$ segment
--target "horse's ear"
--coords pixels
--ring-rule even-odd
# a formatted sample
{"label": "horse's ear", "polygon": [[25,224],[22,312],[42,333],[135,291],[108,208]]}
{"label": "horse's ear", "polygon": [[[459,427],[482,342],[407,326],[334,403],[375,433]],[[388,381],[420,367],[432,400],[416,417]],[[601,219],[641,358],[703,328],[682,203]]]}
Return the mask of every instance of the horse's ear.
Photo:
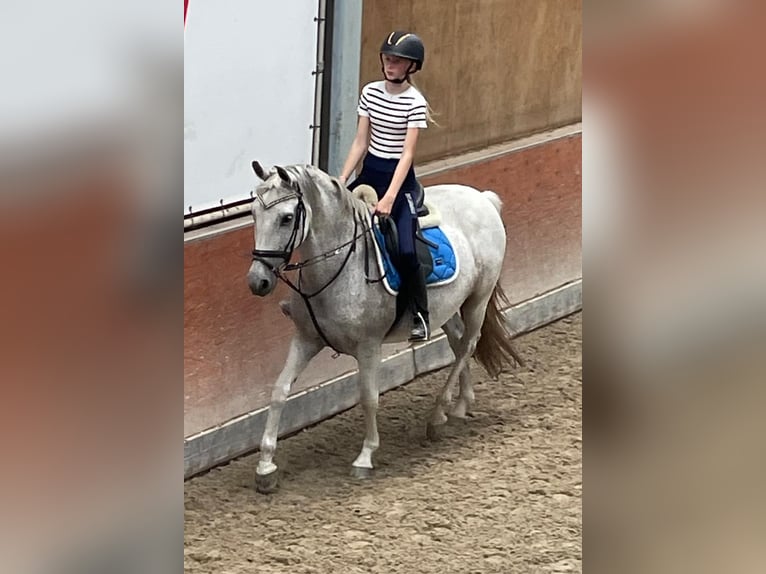
{"label": "horse's ear", "polygon": [[341,193],[347,190],[344,187],[336,177],[331,177],[331,181],[333,186],[337,192]]}
{"label": "horse's ear", "polygon": [[279,166],[275,166],[277,172],[280,178],[285,183],[291,186],[294,186],[294,184],[288,173],[284,168]]}
{"label": "horse's ear", "polygon": [[265,180],[267,179],[265,170],[263,168],[257,160],[253,160],[252,163],[252,167],[255,173],[261,180]]}

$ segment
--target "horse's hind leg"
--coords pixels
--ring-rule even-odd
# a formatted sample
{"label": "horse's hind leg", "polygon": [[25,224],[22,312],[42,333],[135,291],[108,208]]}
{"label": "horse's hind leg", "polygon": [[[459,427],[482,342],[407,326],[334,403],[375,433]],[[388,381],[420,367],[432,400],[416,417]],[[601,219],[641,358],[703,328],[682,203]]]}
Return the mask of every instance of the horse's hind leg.
{"label": "horse's hind leg", "polygon": [[[474,401],[474,394],[471,380],[470,367],[470,361],[467,361],[464,367],[459,374],[459,393],[454,405],[450,411],[449,415],[456,418],[464,418],[469,414]],[[462,339],[464,328],[463,322],[459,314],[456,314],[442,327],[446,335],[451,348],[456,357],[458,356],[460,340]]]}
{"label": "horse's hind leg", "polygon": [[379,402],[379,394],[377,378],[381,357],[381,348],[380,343],[376,343],[366,347],[357,354],[361,403],[365,416],[366,431],[362,449],[352,465],[352,476],[359,478],[369,478],[372,474],[373,468],[372,457],[379,445],[379,439],[376,416]]}
{"label": "horse's hind leg", "polygon": [[277,486],[277,466],[273,462],[273,458],[276,448],[281,413],[292,385],[311,359],[324,347],[323,343],[315,339],[305,338],[298,334],[293,337],[291,342],[286,363],[273,388],[266,423],[262,437],[260,451],[260,458],[256,472],[256,488],[259,492],[266,493],[274,491]]}
{"label": "horse's hind leg", "polygon": [[471,297],[464,303],[461,309],[464,325],[463,335],[456,346],[455,353],[456,359],[448,377],[437,398],[427,429],[428,438],[438,439],[440,434],[438,429],[447,422],[446,411],[451,401],[452,395],[452,390],[463,372],[466,368],[469,360],[475,351],[479,339],[489,297],[489,296],[477,300]]}

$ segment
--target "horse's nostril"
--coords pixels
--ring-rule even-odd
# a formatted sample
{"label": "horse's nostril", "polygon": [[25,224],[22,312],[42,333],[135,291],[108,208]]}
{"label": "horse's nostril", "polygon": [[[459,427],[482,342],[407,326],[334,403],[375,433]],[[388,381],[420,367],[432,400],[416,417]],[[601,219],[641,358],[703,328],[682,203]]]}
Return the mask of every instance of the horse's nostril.
{"label": "horse's nostril", "polygon": [[263,291],[267,290],[269,286],[269,282],[265,279],[262,279],[259,283],[259,290]]}

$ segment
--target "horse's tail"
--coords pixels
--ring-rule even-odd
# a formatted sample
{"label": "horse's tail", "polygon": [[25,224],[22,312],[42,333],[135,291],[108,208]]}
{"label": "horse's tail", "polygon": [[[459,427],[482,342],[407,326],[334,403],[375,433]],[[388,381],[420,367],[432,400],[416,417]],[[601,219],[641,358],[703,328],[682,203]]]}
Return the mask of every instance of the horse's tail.
{"label": "horse's tail", "polygon": [[[524,362],[516,350],[512,342],[513,336],[509,330],[508,325],[501,311],[503,306],[508,307],[510,304],[498,280],[495,286],[487,307],[479,341],[474,356],[494,379],[498,376],[504,366],[523,366]],[[500,216],[502,214],[502,200],[494,191],[483,191],[481,195],[487,199],[495,208]]]}
{"label": "horse's tail", "polygon": [[504,366],[523,366],[524,362],[512,343],[513,336],[501,311],[501,308],[511,306],[498,280],[489,301],[481,331],[481,335],[474,356],[477,361],[483,365],[492,378],[497,378]]}
{"label": "horse's tail", "polygon": [[495,208],[500,215],[502,211],[502,201],[498,195],[495,192],[486,190],[488,191],[483,191],[481,195],[490,201]]}

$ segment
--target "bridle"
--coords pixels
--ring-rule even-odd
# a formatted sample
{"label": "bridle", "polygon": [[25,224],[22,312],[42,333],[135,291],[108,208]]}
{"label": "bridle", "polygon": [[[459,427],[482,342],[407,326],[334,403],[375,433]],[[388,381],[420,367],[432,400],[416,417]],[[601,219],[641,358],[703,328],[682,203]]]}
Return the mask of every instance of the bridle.
{"label": "bridle", "polygon": [[[285,247],[281,250],[273,250],[253,249],[252,253],[253,261],[257,261],[263,264],[280,277],[279,271],[288,264],[294,250],[299,228],[301,233],[301,242],[305,237],[305,227],[306,209],[300,187],[296,182],[297,188],[294,193],[288,194],[269,202],[265,201],[262,193],[256,192],[255,199],[261,203],[265,210],[285,201],[297,198],[298,200],[294,217],[293,229]],[[281,264],[277,266],[267,260],[270,258],[278,258],[282,260]]]}
{"label": "bridle", "polygon": [[[352,238],[338,246],[321,254],[296,263],[289,263],[295,248],[299,228],[301,235],[301,243],[305,237],[306,208],[299,183],[295,182],[296,188],[294,192],[268,202],[264,200],[262,193],[256,193],[256,200],[261,202],[265,211],[278,204],[291,199],[298,198],[292,232],[283,250],[274,250],[252,249],[252,259],[263,264],[273,272],[275,276],[287,285],[301,297],[306,305],[313,324],[324,343],[331,348],[339,355],[340,351],[330,343],[319,325],[312,307],[310,303],[310,299],[320,294],[338,278],[349,261],[351,254],[355,252],[357,240],[367,234],[369,227],[365,221],[361,220],[362,231],[359,231],[360,219],[355,213],[354,218],[354,230]],[[312,293],[306,293],[301,289],[302,270],[306,267],[331,258],[340,254],[347,247],[349,247],[342,263],[336,272],[323,286]],[[299,271],[297,285],[293,283],[284,273],[295,270]],[[267,259],[277,258],[282,260],[281,264],[275,265]],[[365,254],[367,246],[365,241]]]}

